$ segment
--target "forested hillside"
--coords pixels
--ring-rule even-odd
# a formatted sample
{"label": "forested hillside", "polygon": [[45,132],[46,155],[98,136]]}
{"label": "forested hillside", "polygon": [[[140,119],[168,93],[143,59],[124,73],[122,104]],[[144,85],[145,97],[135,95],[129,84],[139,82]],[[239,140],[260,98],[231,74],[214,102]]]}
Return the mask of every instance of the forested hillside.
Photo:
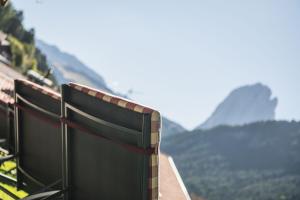
{"label": "forested hillside", "polygon": [[0,7],[0,31],[4,32],[4,33],[8,34],[8,40],[10,43],[12,54],[12,65],[19,71],[23,73],[30,69],[32,69],[43,74],[49,69],[46,58],[41,52],[35,45],[35,34],[34,29],[26,30],[23,25],[23,11],[18,11],[13,7],[11,3],[7,3],[7,5],[3,7]]}
{"label": "forested hillside", "polygon": [[270,199],[287,200],[300,200],[300,122],[272,121],[255,123],[243,126],[232,127],[228,126],[221,126],[210,130],[204,131],[199,130],[178,135],[169,138],[163,141],[162,150],[172,155],[187,186],[190,193],[194,193],[209,200],[266,200]]}

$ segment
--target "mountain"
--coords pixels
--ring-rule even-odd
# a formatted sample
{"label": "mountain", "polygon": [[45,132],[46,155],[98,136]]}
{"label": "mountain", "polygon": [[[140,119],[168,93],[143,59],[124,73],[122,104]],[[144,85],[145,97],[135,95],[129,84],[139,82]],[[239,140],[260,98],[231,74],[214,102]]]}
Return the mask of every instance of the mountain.
{"label": "mountain", "polygon": [[47,58],[49,64],[53,70],[54,75],[60,85],[61,84],[71,82],[78,82],[82,84],[87,85],[91,87],[98,88],[109,92],[113,91],[108,87],[103,78],[90,68],[87,66],[74,56],[68,53],[62,51],[54,45],[50,45],[40,40],[36,40],[36,44],[41,51],[46,54]]}
{"label": "mountain", "polygon": [[[36,44],[41,51],[46,55],[49,65],[53,69],[53,73],[55,77],[59,84],[71,82],[75,82],[89,86],[95,88],[101,89],[117,95],[124,96],[112,90],[106,83],[103,77],[98,74],[86,65],[82,63],[79,59],[72,55],[66,52],[62,52],[59,48],[53,45],[50,45],[43,41],[37,39]],[[175,134],[187,131],[182,126],[164,117],[163,118],[162,133],[162,137],[164,138],[174,134]]]}
{"label": "mountain", "polygon": [[165,117],[162,117],[163,124],[162,127],[162,138],[164,139],[170,136],[185,132],[187,131],[184,127],[177,123],[172,121]]}
{"label": "mountain", "polygon": [[300,150],[300,122],[272,121],[258,122],[241,126],[219,126],[215,128],[207,130],[196,130],[182,134],[172,136],[163,142],[161,149],[172,156],[185,183],[190,193],[197,195],[210,200],[222,200],[226,199],[237,200],[252,200],[278,199],[293,200],[300,199],[300,158],[299,154]]}
{"label": "mountain", "polygon": [[216,109],[210,117],[202,124],[195,129],[208,129],[220,125],[241,125],[258,121],[275,120],[275,110],[278,102],[277,98],[272,98],[272,92],[270,88],[260,83],[256,83],[258,84],[244,86],[236,89],[231,92],[225,99]]}

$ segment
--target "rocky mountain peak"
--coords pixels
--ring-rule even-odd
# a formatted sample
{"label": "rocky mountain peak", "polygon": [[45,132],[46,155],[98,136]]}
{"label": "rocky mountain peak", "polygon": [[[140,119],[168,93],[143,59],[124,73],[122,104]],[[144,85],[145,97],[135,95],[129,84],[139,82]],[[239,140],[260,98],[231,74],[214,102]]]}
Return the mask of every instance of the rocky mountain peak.
{"label": "rocky mountain peak", "polygon": [[219,104],[216,109],[210,117],[202,124],[195,129],[208,129],[220,125],[241,125],[258,121],[275,120],[275,110],[278,103],[278,99],[272,97],[272,93],[271,89],[267,86],[260,83],[255,83],[257,84],[243,86],[234,90],[226,97],[224,101]]}

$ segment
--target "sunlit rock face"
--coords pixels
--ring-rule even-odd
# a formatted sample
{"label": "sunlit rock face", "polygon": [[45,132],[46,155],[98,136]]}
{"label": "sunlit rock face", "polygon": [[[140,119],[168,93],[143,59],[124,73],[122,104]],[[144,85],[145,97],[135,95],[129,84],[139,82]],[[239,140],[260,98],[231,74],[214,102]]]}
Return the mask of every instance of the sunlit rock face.
{"label": "sunlit rock face", "polygon": [[258,121],[275,120],[275,112],[278,102],[277,98],[273,98],[271,89],[267,86],[260,83],[256,83],[258,84],[244,86],[236,89],[231,92],[225,99],[216,109],[210,117],[202,124],[195,129],[209,129],[216,126],[221,125],[241,125]]}

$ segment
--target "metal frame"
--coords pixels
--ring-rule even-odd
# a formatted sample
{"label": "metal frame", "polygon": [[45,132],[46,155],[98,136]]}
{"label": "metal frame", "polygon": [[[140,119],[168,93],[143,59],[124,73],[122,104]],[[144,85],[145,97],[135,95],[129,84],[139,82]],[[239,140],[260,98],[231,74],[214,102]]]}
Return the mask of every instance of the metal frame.
{"label": "metal frame", "polygon": [[12,132],[13,127],[14,128],[13,125],[14,121],[12,119],[13,114],[12,116],[13,113],[14,115],[14,109],[12,109],[8,104],[7,109],[8,107],[7,114],[8,119],[7,122],[8,127],[7,134],[7,140],[8,138],[7,144],[8,150],[11,154],[10,150],[11,151],[13,151],[12,153],[14,153],[14,150],[13,150],[14,146],[11,146],[11,143],[14,143],[11,133],[14,133],[14,130]]}
{"label": "metal frame", "polygon": [[[144,196],[146,200],[148,196],[147,192],[148,194],[148,176],[149,178],[148,174],[145,178],[144,176],[141,177],[142,181],[141,179],[142,186],[141,190],[143,191],[143,188],[147,188],[147,189],[143,194],[143,198]],[[143,120],[142,129],[143,133],[146,133],[147,132],[145,124],[145,114],[143,114]],[[143,158],[143,165],[148,167],[149,163],[149,157],[148,160],[146,156],[144,157]],[[144,134],[143,135],[143,141],[146,139],[144,138],[146,134]],[[149,169],[148,172],[149,174]],[[141,168],[140,170],[142,170]]]}
{"label": "metal frame", "polygon": [[[128,133],[137,136],[138,146],[146,147],[148,144],[146,137],[149,130],[147,129],[146,122],[148,114],[142,114],[142,129],[143,130],[139,131],[116,124],[109,122],[94,116],[77,108],[70,104],[65,102],[63,93],[62,95],[61,104],[61,114],[63,118],[67,119],[70,112],[74,112],[85,118],[94,122],[100,125],[103,125],[122,132],[120,134]],[[71,170],[70,161],[70,144],[69,131],[70,127],[62,121],[61,124],[62,150],[62,187],[63,187],[62,191],[66,191],[63,196],[63,200],[70,200],[70,194],[69,192],[71,180],[70,174]],[[15,152],[17,156],[16,160],[17,168],[17,187],[22,189],[23,185],[22,177],[18,176],[19,173],[34,183],[42,187],[47,186],[41,182],[33,177],[24,170],[21,165],[20,156],[22,152],[20,152],[21,141],[20,138],[20,123],[19,119],[21,107],[15,106],[14,112],[15,116]],[[20,103],[30,107],[32,109],[42,113],[55,119],[60,119],[60,116],[41,107],[33,103],[18,93],[15,93],[14,97],[16,105]],[[139,189],[142,195],[142,199],[147,199],[148,193],[148,175],[146,176],[142,175],[147,171],[149,174],[148,166],[149,160],[149,156],[144,156],[138,162],[147,167],[147,169],[142,168],[137,171],[142,176],[140,181],[141,185]],[[6,112],[10,113],[11,109]]]}
{"label": "metal frame", "polygon": [[60,119],[60,116],[45,109],[35,104],[30,102],[30,101],[23,97],[19,94],[16,93],[16,101],[17,105],[19,103],[18,100],[19,99],[27,105],[28,105],[36,110],[37,110],[54,118]]}
{"label": "metal frame", "polygon": [[0,108],[3,112],[3,114],[6,114],[6,127],[7,127],[5,135],[3,139],[7,140],[4,142],[4,146],[2,146],[4,149],[9,150],[9,146],[10,132],[10,113],[11,109],[9,108],[9,104],[2,105],[4,104],[0,103]]}
{"label": "metal frame", "polygon": [[[65,200],[69,199],[69,189],[71,189],[67,187],[69,187],[69,159],[68,154],[69,154],[68,135],[65,133],[69,132],[67,131],[68,127],[63,123],[61,123],[62,141],[62,160],[63,158],[62,167],[62,186],[64,191],[66,191],[64,195],[63,194],[63,199]],[[67,115],[67,113],[65,113],[65,108],[64,110],[65,104],[63,90],[60,92],[62,93],[61,98],[61,111],[62,117],[66,117]]]}
{"label": "metal frame", "polygon": [[[98,118],[79,109],[64,101],[64,95],[62,95],[62,108],[61,106],[62,112],[62,117],[66,119],[68,118],[68,114],[70,110],[90,120],[102,125],[106,126],[125,132],[136,135],[141,133],[141,142],[139,142],[140,145],[144,144],[145,130],[145,114],[143,114],[143,118],[142,131],[138,131],[106,121]],[[65,200],[70,200],[69,190],[67,189],[70,189],[70,160],[69,156],[70,152],[69,141],[69,128],[66,124],[62,122],[62,126],[63,148],[63,158],[65,162],[63,162],[63,190],[67,190],[63,198]],[[144,194],[148,192],[148,191],[143,192],[143,188],[147,188],[147,177],[142,176],[141,179],[142,186],[140,188],[143,198],[147,199],[147,194]],[[148,166],[147,158],[143,157],[143,165]],[[139,173],[143,175],[142,169],[140,169]]]}
{"label": "metal frame", "polygon": [[67,109],[68,109],[77,113],[83,116],[88,119],[105,126],[107,126],[121,131],[124,132],[136,135],[139,134],[143,134],[143,132],[138,131],[122,126],[115,124],[112,123],[98,118],[83,111],[71,105],[72,104],[65,103],[65,113],[67,113]]}
{"label": "metal frame", "polygon": [[[22,168],[20,164],[20,143],[19,126],[19,109],[16,105],[15,107],[15,151],[16,155],[19,155],[16,159],[17,171],[17,187],[18,189],[22,187],[22,180],[18,175],[18,173],[20,173],[28,178],[33,182],[38,185],[42,187],[43,187],[47,186],[41,182],[33,177],[23,169]],[[16,104],[20,104],[20,100],[28,106],[45,114],[51,116],[51,117],[60,119],[60,116],[56,114],[46,110],[35,104],[30,102],[30,101],[20,95],[21,94],[15,93],[15,100]]]}

